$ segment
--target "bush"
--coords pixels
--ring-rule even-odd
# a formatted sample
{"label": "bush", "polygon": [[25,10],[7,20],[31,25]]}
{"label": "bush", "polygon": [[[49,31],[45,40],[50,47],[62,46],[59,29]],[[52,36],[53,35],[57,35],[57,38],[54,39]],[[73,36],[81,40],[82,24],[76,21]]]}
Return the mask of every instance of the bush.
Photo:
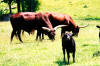
{"label": "bush", "polygon": [[[33,5],[32,3],[33,11],[32,9],[33,12],[38,10],[39,8],[39,6],[40,4],[38,0],[33,0]],[[25,11],[30,11],[30,1],[28,0],[23,0],[24,5],[25,3],[24,7]]]}
{"label": "bush", "polygon": [[2,2],[0,2],[0,7],[1,5],[0,10],[0,20],[4,19],[3,18],[3,14],[7,14],[8,12],[9,11],[4,9],[8,8],[8,5],[6,3]]}
{"label": "bush", "polygon": [[84,5],[83,8],[88,8],[88,6],[86,5]]}
{"label": "bush", "polygon": [[4,19],[3,18],[3,10],[0,9],[0,20]]}

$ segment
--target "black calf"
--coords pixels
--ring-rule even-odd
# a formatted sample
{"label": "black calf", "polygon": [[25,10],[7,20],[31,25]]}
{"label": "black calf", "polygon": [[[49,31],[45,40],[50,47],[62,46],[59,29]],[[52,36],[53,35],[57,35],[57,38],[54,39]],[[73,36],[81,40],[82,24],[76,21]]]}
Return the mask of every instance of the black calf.
{"label": "black calf", "polygon": [[73,58],[73,62],[75,62],[75,42],[73,38],[72,39],[72,34],[70,33],[65,33],[63,37],[62,38],[62,47],[64,58],[64,62],[65,60],[65,49],[67,53],[68,63],[69,64],[70,55],[68,54],[72,53]]}

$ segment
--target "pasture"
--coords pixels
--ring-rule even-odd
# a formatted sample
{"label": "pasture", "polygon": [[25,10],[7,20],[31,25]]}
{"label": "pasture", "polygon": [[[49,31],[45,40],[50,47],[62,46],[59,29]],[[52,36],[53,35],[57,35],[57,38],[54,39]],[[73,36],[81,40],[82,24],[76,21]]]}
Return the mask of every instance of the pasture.
{"label": "pasture", "polygon": [[[78,37],[74,37],[76,44],[76,61],[77,62],[73,63],[72,57],[71,55],[70,61],[70,65],[67,66],[99,66],[100,64],[100,44],[98,36],[99,32],[99,29],[96,28],[96,25],[100,25],[100,0],[39,0],[40,4],[39,9],[37,12],[56,12],[64,14],[66,14],[70,15],[74,19],[75,23],[81,26],[88,24],[89,24],[89,26],[85,28],[80,29],[80,31]],[[48,40],[48,38],[49,37],[45,36],[45,40],[41,41],[35,41],[36,35],[36,30],[34,34],[35,35],[27,35],[29,34],[25,32],[24,36],[21,35],[22,39],[24,43],[20,43],[19,40],[14,37],[14,38],[11,44],[10,43],[10,37],[12,29],[11,25],[9,21],[0,21],[0,66],[61,66],[66,65],[66,66],[68,65],[63,62],[63,58],[62,47],[60,33],[61,28],[57,29],[56,33],[56,37],[55,41],[51,42],[53,41]],[[18,11],[16,10],[12,11],[15,13]],[[67,61],[67,53],[66,55],[66,63]],[[3,6],[4,8],[8,7],[8,5],[7,6]]]}
{"label": "pasture", "polygon": [[[10,42],[10,37],[12,29],[12,28],[9,21],[7,22],[0,22],[0,65],[3,66],[59,66],[66,65],[63,61],[63,56],[61,43],[60,30],[61,29],[57,29],[56,34],[56,40],[52,42],[53,41],[48,40],[48,38],[49,37],[45,36],[45,41],[44,39],[41,43],[41,41],[35,41],[36,33],[36,31],[34,35],[28,35],[26,32],[23,37],[22,35],[22,41],[23,39],[24,43],[20,43],[19,40],[18,41],[15,37],[12,43],[11,45]],[[73,63],[72,59],[72,55],[70,59],[70,64],[69,66],[99,66],[100,64],[100,44],[98,38],[98,31],[99,31],[96,27],[97,24],[100,24],[100,21],[96,20],[91,21],[89,20],[75,20],[76,24],[78,24],[82,26],[83,25],[89,24],[89,26],[85,28],[80,29],[80,31],[78,37],[74,37],[74,38],[76,42],[76,61],[77,62]],[[66,63],[67,61],[67,55],[66,57]]]}

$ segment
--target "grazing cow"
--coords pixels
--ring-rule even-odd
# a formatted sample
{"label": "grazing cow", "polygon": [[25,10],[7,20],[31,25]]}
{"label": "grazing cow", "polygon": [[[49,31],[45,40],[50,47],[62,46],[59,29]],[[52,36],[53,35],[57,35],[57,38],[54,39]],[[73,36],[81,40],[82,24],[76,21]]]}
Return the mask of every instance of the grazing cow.
{"label": "grazing cow", "polygon": [[[87,27],[89,25],[83,26],[77,26],[73,20],[71,16],[65,14],[61,14],[57,13],[45,12],[47,13],[43,13],[48,16],[48,19],[51,23],[53,27],[57,26],[58,25],[68,25],[66,27],[62,27],[61,33],[61,37],[65,32],[65,31],[69,31],[70,32],[71,30],[74,36],[78,36],[79,30],[81,28]],[[40,35],[36,34],[39,36],[42,36]],[[42,34],[42,33],[41,32],[41,34]]]}
{"label": "grazing cow", "polygon": [[100,26],[98,25],[95,27],[99,28],[99,43],[100,41]]}
{"label": "grazing cow", "polygon": [[[18,37],[20,41],[20,42],[24,42],[20,39],[22,38],[20,36],[21,30],[25,31],[29,33],[33,31],[31,30],[35,30],[34,29],[40,32],[45,31],[46,31],[47,34],[51,40],[54,40],[55,32],[55,30],[52,26],[52,25],[48,19],[48,16],[40,12],[39,13],[29,12],[19,12],[19,13],[12,15],[11,14],[10,20],[13,30],[12,29],[11,40],[12,42],[14,35],[18,36]],[[60,26],[61,28],[61,25]]]}
{"label": "grazing cow", "polygon": [[76,25],[71,16],[65,14],[61,14],[55,13],[48,12],[44,13],[48,16],[48,21],[49,19],[53,27],[57,26],[58,25],[67,25],[67,26],[62,28],[61,35],[64,33],[66,32],[64,31],[72,31],[73,35],[78,36],[79,30],[81,28],[83,28],[89,25],[84,26],[80,26],[82,27]]}
{"label": "grazing cow", "polygon": [[75,62],[75,42],[73,38],[72,39],[72,34],[70,33],[65,33],[62,38],[62,47],[64,58],[64,62],[65,60],[65,50],[67,53],[68,63],[69,65],[70,53],[74,54],[73,55],[73,62]]}

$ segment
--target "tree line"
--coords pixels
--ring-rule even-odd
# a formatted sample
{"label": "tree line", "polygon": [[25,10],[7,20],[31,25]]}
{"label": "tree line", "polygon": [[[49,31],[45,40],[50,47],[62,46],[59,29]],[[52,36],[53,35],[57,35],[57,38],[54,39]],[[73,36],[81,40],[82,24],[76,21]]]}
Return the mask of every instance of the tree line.
{"label": "tree line", "polygon": [[9,5],[9,9],[10,15],[12,13],[12,9],[11,6],[12,2],[17,3],[17,7],[16,5],[17,9],[17,12],[33,12],[39,9],[38,7],[40,4],[38,0],[2,0],[2,2],[4,2],[8,4]]}

